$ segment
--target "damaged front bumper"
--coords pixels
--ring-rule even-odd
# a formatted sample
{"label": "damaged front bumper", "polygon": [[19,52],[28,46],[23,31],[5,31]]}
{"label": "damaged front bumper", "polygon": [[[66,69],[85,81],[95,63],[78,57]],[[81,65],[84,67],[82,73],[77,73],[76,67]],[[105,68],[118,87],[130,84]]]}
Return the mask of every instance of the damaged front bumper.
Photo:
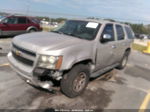
{"label": "damaged front bumper", "polygon": [[21,63],[14,58],[10,52],[8,55],[8,60],[10,64],[10,65],[18,74],[24,81],[31,85],[38,86],[36,87],[41,87],[45,89],[52,90],[51,88],[53,87],[53,82],[50,80],[40,80],[40,77],[45,76],[51,77],[56,80],[60,80],[62,75],[62,72],[56,71],[52,71],[48,70],[50,71],[47,70],[34,67],[34,68],[27,66]]}
{"label": "damaged front bumper", "polygon": [[51,89],[53,86],[53,82],[51,81],[41,81],[37,78],[39,77],[33,76],[35,75],[29,76],[25,74],[24,74],[20,71],[14,66],[11,64],[11,67],[18,73],[16,74],[22,78],[20,79],[22,79],[27,83],[34,86],[39,87],[41,87],[45,89],[51,90]]}

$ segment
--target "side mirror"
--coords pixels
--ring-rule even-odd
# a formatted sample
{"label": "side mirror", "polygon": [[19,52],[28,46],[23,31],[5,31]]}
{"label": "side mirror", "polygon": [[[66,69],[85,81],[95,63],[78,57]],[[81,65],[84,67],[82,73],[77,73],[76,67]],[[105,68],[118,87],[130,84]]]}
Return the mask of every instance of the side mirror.
{"label": "side mirror", "polygon": [[4,25],[6,25],[8,24],[4,22],[0,22]]}
{"label": "side mirror", "polygon": [[110,36],[112,35],[106,34],[103,35],[103,40],[111,40],[112,37]]}
{"label": "side mirror", "polygon": [[102,39],[101,37],[101,42],[104,43],[109,42],[112,38],[112,36],[108,34],[103,34]]}

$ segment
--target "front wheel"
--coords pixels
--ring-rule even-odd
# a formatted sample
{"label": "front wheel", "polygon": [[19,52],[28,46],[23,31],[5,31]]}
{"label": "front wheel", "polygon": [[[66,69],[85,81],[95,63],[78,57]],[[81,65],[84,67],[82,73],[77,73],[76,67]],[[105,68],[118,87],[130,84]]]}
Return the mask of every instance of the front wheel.
{"label": "front wheel", "polygon": [[89,81],[89,79],[90,73],[87,65],[80,64],[75,66],[67,73],[66,73],[61,81],[61,91],[67,96],[71,98],[73,98],[81,94],[85,89]]}

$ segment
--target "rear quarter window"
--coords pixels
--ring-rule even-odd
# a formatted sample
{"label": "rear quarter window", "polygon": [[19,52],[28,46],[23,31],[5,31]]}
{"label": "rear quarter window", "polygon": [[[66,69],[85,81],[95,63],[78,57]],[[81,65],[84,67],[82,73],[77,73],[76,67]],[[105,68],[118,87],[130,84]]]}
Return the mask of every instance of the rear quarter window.
{"label": "rear quarter window", "polygon": [[130,27],[125,26],[125,30],[128,37],[128,39],[134,39],[134,33]]}
{"label": "rear quarter window", "polygon": [[30,22],[31,21],[36,24],[40,24],[40,21],[38,19],[34,18],[30,18]]}

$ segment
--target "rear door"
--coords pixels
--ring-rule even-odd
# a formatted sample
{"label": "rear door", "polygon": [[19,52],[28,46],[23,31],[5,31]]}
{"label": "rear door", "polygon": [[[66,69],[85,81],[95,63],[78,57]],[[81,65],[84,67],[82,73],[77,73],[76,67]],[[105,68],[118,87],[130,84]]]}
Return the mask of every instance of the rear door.
{"label": "rear door", "polygon": [[18,35],[20,33],[25,33],[28,27],[28,22],[26,17],[18,17],[17,20],[17,24],[15,25],[16,29],[18,32],[17,31]]}
{"label": "rear door", "polygon": [[[114,45],[115,41],[115,37],[114,26],[113,24],[106,24],[101,35],[100,40],[97,46],[97,50],[96,65],[96,70],[102,69],[108,66],[113,64],[114,63],[115,55],[115,43]],[[103,36],[106,35],[110,35],[111,39],[109,40],[105,40],[104,42]]]}
{"label": "rear door", "polygon": [[117,40],[115,44],[116,44],[116,50],[115,48],[116,52],[115,50],[116,54],[115,58],[116,62],[119,62],[122,58],[126,49],[127,49],[127,41],[124,29],[122,25],[118,24],[115,25],[116,36]]}

